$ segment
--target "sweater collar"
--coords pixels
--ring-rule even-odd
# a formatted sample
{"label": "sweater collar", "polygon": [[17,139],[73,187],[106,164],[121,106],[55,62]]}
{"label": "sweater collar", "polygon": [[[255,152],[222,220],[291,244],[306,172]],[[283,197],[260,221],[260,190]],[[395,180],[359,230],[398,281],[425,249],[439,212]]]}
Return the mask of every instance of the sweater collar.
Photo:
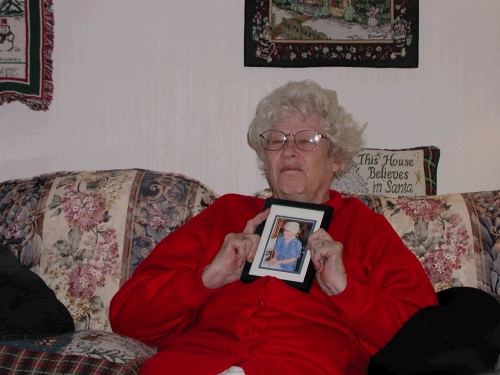
{"label": "sweater collar", "polygon": [[329,194],[330,198],[328,201],[323,203],[324,204],[333,207],[334,211],[334,214],[342,209],[344,203],[342,195],[337,191],[333,190],[329,190]]}

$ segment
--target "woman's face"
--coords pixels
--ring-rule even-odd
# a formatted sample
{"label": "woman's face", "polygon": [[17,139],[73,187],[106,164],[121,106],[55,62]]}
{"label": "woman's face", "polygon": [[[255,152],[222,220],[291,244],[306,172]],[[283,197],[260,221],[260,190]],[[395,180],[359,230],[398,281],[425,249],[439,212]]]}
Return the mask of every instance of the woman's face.
{"label": "woman's face", "polygon": [[[297,148],[291,136],[289,136],[286,146],[277,151],[266,151],[266,175],[274,194],[275,198],[311,203],[321,204],[329,199],[329,188],[333,177],[333,173],[340,169],[341,163],[330,161],[327,140],[322,139],[318,149],[314,151],[303,151]],[[300,112],[289,112],[282,115],[281,119],[273,129],[282,131],[286,134],[294,134],[302,130],[312,130],[324,135],[323,131],[320,126],[321,118],[318,114],[314,114],[304,119]]]}
{"label": "woman's face", "polygon": [[288,241],[294,238],[295,236],[296,238],[296,233],[293,232],[287,229],[284,229],[283,234],[286,240],[288,240]]}

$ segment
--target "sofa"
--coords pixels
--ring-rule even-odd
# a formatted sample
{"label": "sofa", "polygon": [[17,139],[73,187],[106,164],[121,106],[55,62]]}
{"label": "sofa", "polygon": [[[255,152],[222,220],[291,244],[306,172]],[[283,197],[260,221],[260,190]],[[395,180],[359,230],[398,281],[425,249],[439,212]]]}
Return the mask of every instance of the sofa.
{"label": "sofa", "polygon": [[[96,171],[74,171],[51,173],[24,179],[11,180],[0,183],[0,244],[16,256],[21,264],[39,276],[54,292],[58,300],[66,306],[74,322],[75,332],[47,336],[6,338],[0,339],[0,374],[136,374],[141,365],[155,353],[155,349],[133,339],[112,333],[108,316],[110,300],[159,241],[212,203],[219,196],[210,187],[190,177],[175,173],[136,169],[119,169]],[[420,261],[436,291],[456,286],[466,286],[480,289],[498,298],[500,294],[500,190],[414,197],[351,193],[342,193],[346,196],[356,196],[372,210],[385,216],[402,239]],[[271,193],[265,189],[254,194],[266,199]]]}

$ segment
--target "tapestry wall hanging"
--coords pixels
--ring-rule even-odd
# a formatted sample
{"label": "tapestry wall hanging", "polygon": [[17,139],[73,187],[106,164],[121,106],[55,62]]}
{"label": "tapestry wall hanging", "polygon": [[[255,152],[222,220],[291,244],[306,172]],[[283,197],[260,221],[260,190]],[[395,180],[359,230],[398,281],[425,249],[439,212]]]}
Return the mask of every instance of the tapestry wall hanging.
{"label": "tapestry wall hanging", "polygon": [[333,66],[418,68],[418,32],[419,0],[245,0],[245,17],[244,62],[245,66],[263,67],[306,67]]}
{"label": "tapestry wall hanging", "polygon": [[48,110],[53,95],[52,69],[53,33],[54,20],[52,9],[52,0],[0,0],[0,105],[17,100],[27,105],[34,110]]}

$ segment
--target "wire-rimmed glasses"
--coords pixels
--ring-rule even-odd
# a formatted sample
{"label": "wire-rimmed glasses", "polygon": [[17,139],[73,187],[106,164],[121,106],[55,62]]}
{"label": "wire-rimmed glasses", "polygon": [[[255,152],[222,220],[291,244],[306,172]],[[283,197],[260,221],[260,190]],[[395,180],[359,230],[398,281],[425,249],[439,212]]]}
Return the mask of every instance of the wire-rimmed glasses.
{"label": "wire-rimmed glasses", "polygon": [[291,136],[294,138],[294,142],[298,149],[305,151],[316,151],[319,147],[321,138],[328,140],[328,138],[324,137],[316,132],[311,130],[305,130],[299,131],[294,134],[287,134],[278,130],[269,130],[261,134],[260,134],[262,146],[269,151],[277,151],[285,147],[288,141],[288,137]]}

